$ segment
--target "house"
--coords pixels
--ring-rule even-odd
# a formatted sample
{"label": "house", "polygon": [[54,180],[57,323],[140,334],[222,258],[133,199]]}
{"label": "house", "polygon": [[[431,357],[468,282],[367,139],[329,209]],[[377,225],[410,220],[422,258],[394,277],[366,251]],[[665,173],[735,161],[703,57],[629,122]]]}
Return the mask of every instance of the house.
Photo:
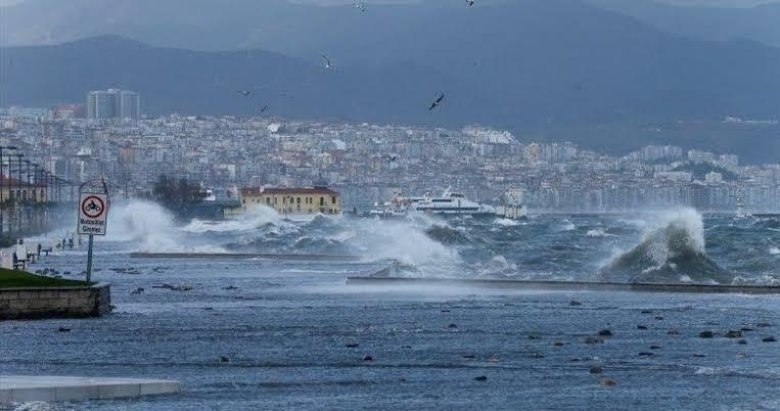
{"label": "house", "polygon": [[280,214],[285,215],[301,215],[322,213],[328,215],[340,214],[340,199],[338,193],[326,187],[317,186],[306,188],[241,188],[241,206],[244,211],[257,206],[266,206],[272,208]]}

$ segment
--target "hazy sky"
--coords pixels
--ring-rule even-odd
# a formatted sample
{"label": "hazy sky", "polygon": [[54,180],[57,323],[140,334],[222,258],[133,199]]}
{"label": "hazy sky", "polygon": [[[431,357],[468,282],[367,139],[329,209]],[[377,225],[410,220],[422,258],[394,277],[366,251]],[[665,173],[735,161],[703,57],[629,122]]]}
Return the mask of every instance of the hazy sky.
{"label": "hazy sky", "polygon": [[[672,4],[683,5],[722,7],[750,7],[761,4],[770,3],[778,3],[780,0],[655,0]],[[351,4],[355,0],[287,0],[296,3],[326,5]],[[459,0],[361,0],[367,4],[378,3],[389,4],[408,3],[413,3],[421,1],[461,1]],[[27,0],[0,0],[0,7],[14,4],[22,2]],[[635,0],[624,0],[627,1],[637,1]],[[69,1],[67,0],[59,0],[62,1]]]}
{"label": "hazy sky", "polygon": [[[657,0],[674,4],[704,6],[727,7],[748,7],[766,3],[780,2],[780,0]],[[289,0],[297,3],[318,4],[324,5],[343,4],[351,4],[355,0]],[[368,4],[373,3],[412,3],[422,0],[361,0]],[[21,2],[26,0],[0,0],[0,6],[13,4]],[[429,1],[460,1],[458,0],[426,0]],[[637,1],[635,0],[624,0],[627,1]],[[69,0],[60,0],[64,2]]]}

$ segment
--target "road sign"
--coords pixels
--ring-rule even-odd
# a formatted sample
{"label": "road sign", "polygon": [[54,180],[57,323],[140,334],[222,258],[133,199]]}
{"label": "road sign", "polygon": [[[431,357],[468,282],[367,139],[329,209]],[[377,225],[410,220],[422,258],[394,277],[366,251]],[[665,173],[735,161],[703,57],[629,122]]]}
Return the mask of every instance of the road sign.
{"label": "road sign", "polygon": [[106,194],[85,193],[81,193],[79,202],[78,221],[78,234],[106,236],[106,223],[108,211],[108,199]]}

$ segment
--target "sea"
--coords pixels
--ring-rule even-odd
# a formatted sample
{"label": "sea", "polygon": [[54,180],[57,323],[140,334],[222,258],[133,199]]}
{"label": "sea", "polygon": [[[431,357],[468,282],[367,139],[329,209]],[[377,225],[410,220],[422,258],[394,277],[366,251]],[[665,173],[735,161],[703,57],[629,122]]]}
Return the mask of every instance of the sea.
{"label": "sea", "polygon": [[[612,291],[532,291],[488,289],[463,285],[349,285],[349,276],[386,276],[440,278],[780,285],[780,217],[704,216],[692,209],[681,208],[612,215],[533,215],[525,221],[490,217],[412,215],[392,220],[346,216],[317,216],[306,221],[290,221],[264,208],[232,220],[179,222],[153,202],[133,201],[114,205],[109,215],[108,236],[95,240],[93,280],[111,283],[113,312],[103,318],[0,322],[0,374],[157,378],[180,380],[181,394],[105,401],[9,404],[6,408],[20,410],[468,409],[649,409],[780,410],[780,342],[780,299],[773,295],[673,294]],[[45,256],[30,269],[71,278],[83,277],[87,252],[84,245]],[[138,257],[137,253],[208,253],[210,258],[152,256]],[[342,256],[346,258],[266,258],[262,255]],[[242,258],[219,256],[227,253],[258,254]],[[59,239],[69,230],[65,227],[47,237]]]}

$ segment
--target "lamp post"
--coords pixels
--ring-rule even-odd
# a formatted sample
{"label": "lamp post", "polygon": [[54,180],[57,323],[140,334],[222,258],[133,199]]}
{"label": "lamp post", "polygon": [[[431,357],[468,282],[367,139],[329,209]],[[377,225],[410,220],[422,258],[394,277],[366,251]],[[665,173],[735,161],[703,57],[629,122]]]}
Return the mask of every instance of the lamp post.
{"label": "lamp post", "polygon": [[24,194],[23,199],[28,202],[31,198],[30,191],[31,180],[30,169],[31,161],[27,159],[22,160],[26,165],[25,175],[25,179],[24,183],[26,184],[26,189],[24,190]]}
{"label": "lamp post", "polygon": [[36,203],[38,202],[38,198],[39,176],[39,170],[41,166],[35,163],[33,165],[32,163],[33,169],[33,175],[32,173],[34,187],[33,185],[33,197]]}
{"label": "lamp post", "polygon": [[[17,157],[18,163],[17,187],[18,189],[15,197],[14,198],[16,203],[20,201],[21,192],[22,188],[22,159],[25,155],[21,153],[17,153],[12,155],[13,157]],[[9,165],[9,175],[11,174],[10,167],[10,162]]]}

